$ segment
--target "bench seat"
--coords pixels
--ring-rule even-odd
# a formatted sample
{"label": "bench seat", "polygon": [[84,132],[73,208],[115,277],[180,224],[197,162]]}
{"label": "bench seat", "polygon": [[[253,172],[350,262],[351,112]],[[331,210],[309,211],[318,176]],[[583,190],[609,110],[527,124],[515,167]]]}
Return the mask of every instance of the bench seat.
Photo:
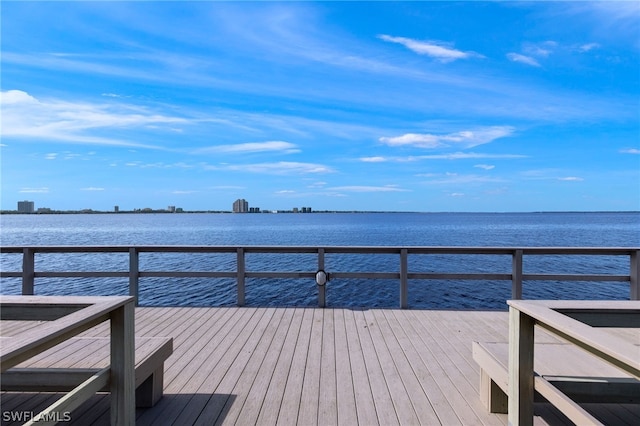
{"label": "bench seat", "polygon": [[[535,343],[534,374],[543,378],[575,402],[586,403],[592,402],[607,403],[640,403],[640,381],[569,343]],[[473,342],[472,347],[473,358],[481,368],[480,387],[480,396],[483,403],[491,413],[507,413],[508,403],[507,395],[508,389],[508,372],[509,344],[501,342],[483,343]],[[535,401],[545,401],[537,391]]]}
{"label": "bench seat", "polygon": [[[35,392],[68,392],[110,364],[110,338],[74,337],[2,373],[0,383],[1,391]],[[135,337],[135,369],[136,407],[151,407],[162,397],[163,385],[164,361],[173,353],[173,339],[168,337]],[[0,343],[12,338],[2,337]],[[102,390],[108,392],[108,385]]]}

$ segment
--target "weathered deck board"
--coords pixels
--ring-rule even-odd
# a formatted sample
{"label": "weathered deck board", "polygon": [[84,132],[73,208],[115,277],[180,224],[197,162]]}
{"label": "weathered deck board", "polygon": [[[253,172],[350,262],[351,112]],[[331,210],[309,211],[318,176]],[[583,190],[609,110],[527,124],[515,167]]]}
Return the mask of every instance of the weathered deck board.
{"label": "weathered deck board", "polygon": [[357,420],[363,424],[374,425],[378,424],[378,419],[376,415],[376,409],[372,389],[367,372],[363,350],[354,317],[354,312],[347,310],[341,311],[345,321],[345,326],[347,341],[347,349],[349,357],[350,368],[352,372],[351,383],[353,387],[354,397]]}
{"label": "weathered deck board", "polygon": [[[402,310],[385,309],[243,308],[136,308],[136,334],[140,336],[173,336],[175,353],[165,362],[165,396],[154,408],[137,410],[137,425],[244,424],[271,425],[361,425],[465,424],[506,425],[506,415],[488,413],[481,404],[478,392],[479,370],[471,355],[471,340],[505,341],[508,327],[506,312]],[[72,413],[74,424],[109,424],[109,396],[96,396]],[[635,424],[640,420],[640,408],[636,405],[604,405],[590,404],[588,409],[608,423]],[[43,394],[2,393],[2,410],[33,410],[51,403],[56,396]],[[566,421],[556,410],[544,404],[536,407],[536,424],[559,423]],[[25,325],[2,322],[2,333],[9,335]],[[102,325],[86,332],[87,336],[108,335],[108,326]],[[538,340],[547,342],[558,341],[555,337],[539,332]],[[64,356],[75,356],[71,347]]]}
{"label": "weathered deck board", "polygon": [[[478,325],[481,312],[467,312],[469,321],[465,322],[456,321],[454,316],[447,312],[437,312],[427,318],[419,319],[426,327],[430,327],[435,337],[435,345],[433,349],[446,373],[456,388],[474,413],[481,419],[486,410],[474,393],[478,391],[478,368],[475,362],[468,357],[468,349],[465,344],[471,335],[477,335],[479,340],[501,338],[491,333],[485,333],[485,329]],[[483,421],[484,424],[490,424],[494,421]]]}
{"label": "weathered deck board", "polygon": [[[364,311],[354,311],[353,313],[357,330],[364,359],[364,365],[368,379],[369,384],[373,395],[374,405],[379,424],[384,425],[390,425],[399,424],[392,400],[376,351],[369,328],[375,325],[368,322],[364,316]],[[362,384],[358,383],[359,387]]]}
{"label": "weathered deck board", "polygon": [[296,346],[299,337],[305,311],[304,309],[295,309],[293,313],[293,317],[289,326],[281,349],[272,373],[259,414],[255,424],[276,424],[277,422],[280,409],[284,396],[285,386],[290,373]]}
{"label": "weathered deck board", "polygon": [[[305,368],[309,345],[311,337],[311,330],[313,322],[313,316],[315,311],[309,309],[304,311],[303,319],[292,357],[291,366],[287,376],[284,389],[282,403],[277,418],[276,424],[283,425],[296,424],[300,405],[300,397],[302,390],[304,377],[303,372]],[[268,425],[274,423],[264,423]]]}

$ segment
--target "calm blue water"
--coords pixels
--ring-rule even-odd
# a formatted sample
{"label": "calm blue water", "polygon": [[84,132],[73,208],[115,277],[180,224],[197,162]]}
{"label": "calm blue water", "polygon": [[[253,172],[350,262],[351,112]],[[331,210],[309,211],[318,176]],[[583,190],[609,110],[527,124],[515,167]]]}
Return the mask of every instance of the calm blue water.
{"label": "calm blue water", "polygon": [[[19,245],[218,245],[385,246],[514,246],[640,247],[640,213],[494,213],[338,213],[334,214],[122,214],[74,215],[4,215],[0,217],[0,241],[3,246]],[[505,299],[510,298],[510,281],[438,281],[412,280],[409,289],[409,302],[412,308],[505,309]],[[168,305],[226,306],[235,304],[235,281],[230,279],[141,278],[141,305]],[[394,280],[343,280],[331,280],[328,286],[327,301],[329,306],[394,307],[398,306],[398,282]],[[318,303],[315,282],[307,280],[248,279],[246,299],[248,305],[291,306],[314,306]],[[628,274],[629,258],[608,256],[538,256],[525,258],[524,273],[593,273]],[[628,283],[552,282],[525,282],[524,297],[551,299],[627,299],[629,294]],[[421,255],[409,257],[409,272],[486,272],[511,273],[510,256],[479,256]],[[165,270],[223,271],[235,269],[235,256],[223,254],[205,254],[188,257],[178,254],[164,255],[144,252],[140,257],[141,270]],[[127,270],[129,257],[125,254],[37,254],[36,269],[41,271],[70,270]],[[127,294],[127,279],[44,279],[36,279],[36,294]],[[398,257],[389,255],[332,255],[327,255],[326,266],[327,271],[398,271]],[[317,259],[315,255],[298,255],[248,254],[247,270],[315,271]],[[21,271],[21,256],[2,254],[2,270]],[[19,294],[20,280],[4,278],[0,288],[2,294]]]}

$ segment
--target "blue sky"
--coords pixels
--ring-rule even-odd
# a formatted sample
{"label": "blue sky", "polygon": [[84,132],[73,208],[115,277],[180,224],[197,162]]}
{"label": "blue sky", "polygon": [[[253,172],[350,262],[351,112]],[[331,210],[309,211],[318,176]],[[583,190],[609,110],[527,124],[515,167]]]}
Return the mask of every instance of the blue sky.
{"label": "blue sky", "polygon": [[350,2],[2,2],[1,74],[2,104],[2,209],[15,209],[18,200],[33,200],[38,208],[111,210],[118,204],[122,210],[173,205],[189,210],[229,210],[237,197],[265,210],[310,206],[317,210],[472,211],[640,210],[640,3],[636,2]]}

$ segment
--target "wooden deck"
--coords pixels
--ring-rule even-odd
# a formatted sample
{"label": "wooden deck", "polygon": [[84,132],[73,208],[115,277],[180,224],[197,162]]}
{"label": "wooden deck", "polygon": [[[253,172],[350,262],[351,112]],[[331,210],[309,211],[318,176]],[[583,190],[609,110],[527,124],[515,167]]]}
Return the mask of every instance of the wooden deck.
{"label": "wooden deck", "polygon": [[[174,338],[174,353],[165,364],[165,396],[155,407],[137,411],[137,425],[212,425],[216,424],[261,425],[356,425],[434,425],[501,425],[507,422],[506,415],[489,414],[481,404],[478,391],[479,369],[472,359],[471,340],[506,341],[508,334],[508,316],[506,312],[372,309],[368,310],[296,308],[136,308],[136,336],[170,336]],[[588,409],[606,424],[640,424],[640,405],[592,404]],[[72,425],[109,424],[109,396],[101,395],[93,398],[71,414]],[[58,395],[42,394],[2,393],[3,425],[8,412],[35,411],[51,402]],[[536,404],[537,424],[563,424],[566,420],[557,411],[544,404]],[[2,335],[10,335],[25,324],[2,322]],[[106,327],[99,327],[84,333],[88,335],[107,335]],[[552,336],[540,334],[539,341],[555,341]]]}

